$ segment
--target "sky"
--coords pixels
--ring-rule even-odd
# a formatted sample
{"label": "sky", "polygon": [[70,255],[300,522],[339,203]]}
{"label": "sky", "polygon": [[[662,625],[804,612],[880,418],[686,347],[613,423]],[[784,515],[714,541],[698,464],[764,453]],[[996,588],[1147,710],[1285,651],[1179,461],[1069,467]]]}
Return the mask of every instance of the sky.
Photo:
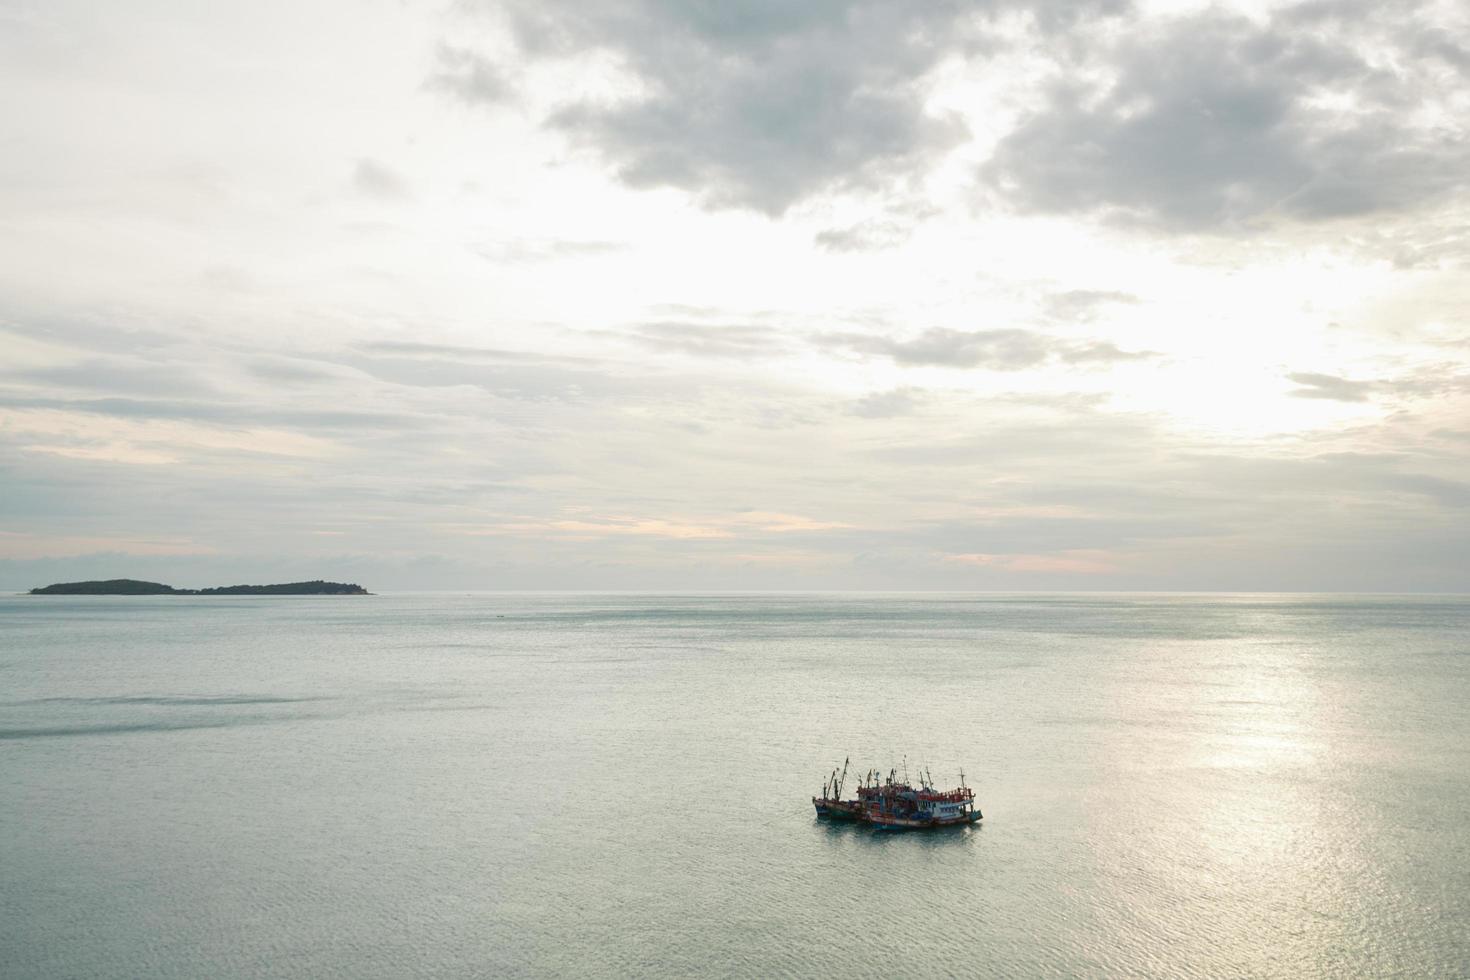
{"label": "sky", "polygon": [[1470,8],[1459,2],[1206,3],[1048,0],[260,0],[254,3],[0,1],[0,589],[117,575],[195,586],[327,577],[376,589],[1470,591]]}

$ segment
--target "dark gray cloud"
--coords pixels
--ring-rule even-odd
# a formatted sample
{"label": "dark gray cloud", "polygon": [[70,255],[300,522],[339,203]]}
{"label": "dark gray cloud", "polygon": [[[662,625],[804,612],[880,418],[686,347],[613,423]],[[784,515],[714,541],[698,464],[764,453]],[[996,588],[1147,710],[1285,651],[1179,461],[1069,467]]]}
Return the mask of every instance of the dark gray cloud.
{"label": "dark gray cloud", "polygon": [[481,5],[508,13],[523,50],[534,57],[575,57],[594,50],[610,53],[641,84],[641,94],[628,101],[582,100],[561,107],[547,121],[608,161],[625,183],[637,187],[670,186],[690,191],[710,207],[742,207],[778,215],[805,196],[836,188],[872,188],[892,183],[965,137],[960,123],[926,113],[924,77],[946,56],[976,44],[984,19],[999,12],[1024,10],[1044,29],[1055,29],[1084,12],[1122,6],[1115,0],[1077,4],[1053,0],[742,0],[501,0]]}
{"label": "dark gray cloud", "polygon": [[550,122],[596,150],[615,166],[621,179],[635,187],[675,186],[693,192],[709,205],[746,207],[777,215],[802,197],[835,186],[875,186],[910,168],[927,153],[954,145],[964,134],[957,124],[925,115],[919,81],[943,51],[934,30],[955,14],[925,14],[919,4],[831,0],[809,4],[758,3],[537,3],[522,20],[536,33],[556,32],[569,41],[617,49],[647,88],[647,96],[631,103],[607,105],[584,102],[561,109]]}
{"label": "dark gray cloud", "polygon": [[1025,211],[1098,213],[1175,230],[1237,230],[1285,219],[1311,221],[1423,206],[1463,187],[1470,160],[1465,128],[1452,111],[1426,122],[1470,90],[1462,67],[1465,51],[1452,37],[1426,27],[1424,10],[1322,2],[1287,9],[1265,22],[1214,12],[1131,30],[1115,43],[1087,46],[1083,61],[1046,92],[1041,106],[1000,142],[981,174],[1014,206]]}
{"label": "dark gray cloud", "polygon": [[[966,136],[958,122],[925,111],[926,79],[941,60],[959,55],[979,68],[1000,43],[991,29],[997,15],[1024,13],[1058,69],[1036,108],[1002,139],[981,174],[1004,200],[1023,211],[1092,213],[1177,230],[1245,229],[1283,219],[1308,221],[1419,207],[1460,189],[1470,152],[1453,107],[1470,80],[1470,52],[1428,4],[1393,11],[1354,1],[1299,4],[1261,21],[1215,11],[1179,18],[1133,18],[1124,30],[1100,28],[1098,19],[1126,14],[1126,2],[1068,4],[1029,0],[819,0],[799,5],[766,0],[726,3],[663,0],[510,0],[492,5],[508,16],[525,55],[559,59],[606,52],[637,81],[637,93],[624,99],[583,98],[561,105],[545,121],[602,157],[628,185],[689,190],[708,206],[749,208],[775,215],[810,195],[832,190],[900,187]],[[903,227],[871,222],[821,231],[816,244],[831,250],[880,248],[903,238]],[[503,80],[469,50],[445,46],[439,51],[440,83],[450,68],[471,80],[483,69],[488,99],[503,98]]]}
{"label": "dark gray cloud", "polygon": [[1375,387],[1373,382],[1356,381],[1336,376],[1316,373],[1303,372],[1288,374],[1288,379],[1302,386],[1290,392],[1293,397],[1320,399],[1348,402],[1365,402]]}
{"label": "dark gray cloud", "polygon": [[500,104],[508,100],[513,93],[513,88],[505,74],[484,57],[471,49],[441,43],[436,50],[436,67],[428,82],[430,87],[446,92],[471,105],[487,106]]}

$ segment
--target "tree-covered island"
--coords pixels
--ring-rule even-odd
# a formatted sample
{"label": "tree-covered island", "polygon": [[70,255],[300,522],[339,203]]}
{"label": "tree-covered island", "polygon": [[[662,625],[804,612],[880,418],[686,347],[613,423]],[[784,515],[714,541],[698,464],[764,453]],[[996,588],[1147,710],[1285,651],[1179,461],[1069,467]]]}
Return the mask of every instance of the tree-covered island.
{"label": "tree-covered island", "polygon": [[31,595],[257,595],[280,596],[315,595],[371,595],[359,585],[318,580],[270,585],[239,585],[197,589],[177,589],[164,584],[128,579],[59,583],[29,590]]}

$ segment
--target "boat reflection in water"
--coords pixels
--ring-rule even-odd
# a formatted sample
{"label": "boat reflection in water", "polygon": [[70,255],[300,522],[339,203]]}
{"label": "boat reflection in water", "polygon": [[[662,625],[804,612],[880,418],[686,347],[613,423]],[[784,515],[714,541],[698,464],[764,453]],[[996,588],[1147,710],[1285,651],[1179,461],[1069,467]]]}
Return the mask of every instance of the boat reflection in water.
{"label": "boat reflection in water", "polygon": [[906,767],[903,779],[894,768],[884,777],[875,770],[869,770],[860,781],[855,799],[841,799],[850,759],[845,761],[841,771],[835,770],[824,783],[821,796],[811,798],[818,817],[836,821],[855,821],[871,824],[881,830],[928,829],[972,824],[982,819],[982,813],[975,803],[973,790],[965,785],[963,771],[957,789],[939,790],[926,770],[920,773],[917,788],[908,782]]}

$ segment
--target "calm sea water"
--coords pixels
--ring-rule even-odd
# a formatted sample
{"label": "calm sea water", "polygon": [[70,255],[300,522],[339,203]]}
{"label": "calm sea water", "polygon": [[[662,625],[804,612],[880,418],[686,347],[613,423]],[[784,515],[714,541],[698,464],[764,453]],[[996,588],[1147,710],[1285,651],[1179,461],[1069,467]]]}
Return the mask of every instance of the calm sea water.
{"label": "calm sea water", "polygon": [[[365,598],[0,598],[0,973],[6,977],[811,976],[1470,976],[1470,599],[1421,597],[400,595]],[[943,784],[963,768],[986,815],[977,827],[902,836],[816,822],[808,799],[846,755],[856,767],[926,764]]]}

